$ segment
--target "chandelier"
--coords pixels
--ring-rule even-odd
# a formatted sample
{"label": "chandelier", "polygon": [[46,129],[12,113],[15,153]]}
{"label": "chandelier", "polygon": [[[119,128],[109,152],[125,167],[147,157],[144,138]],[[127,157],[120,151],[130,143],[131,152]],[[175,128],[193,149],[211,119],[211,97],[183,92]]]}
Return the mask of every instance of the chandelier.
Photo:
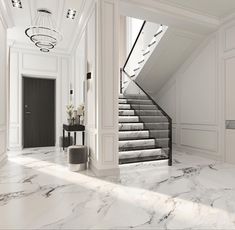
{"label": "chandelier", "polygon": [[30,27],[25,30],[25,33],[36,46],[43,52],[48,52],[55,47],[58,43],[58,42],[62,40],[62,36],[55,28],[55,23],[52,18],[52,13],[49,11],[45,9],[40,9],[37,11],[37,15],[34,24]]}

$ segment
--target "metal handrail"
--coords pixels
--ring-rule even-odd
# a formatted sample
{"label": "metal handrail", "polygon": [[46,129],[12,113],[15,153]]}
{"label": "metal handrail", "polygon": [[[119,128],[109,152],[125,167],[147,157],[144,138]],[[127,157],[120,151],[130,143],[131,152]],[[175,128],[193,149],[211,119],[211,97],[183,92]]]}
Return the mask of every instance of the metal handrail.
{"label": "metal handrail", "polygon": [[144,21],[139,32],[135,41],[129,54],[125,63],[123,67],[123,70],[125,70],[125,68],[130,58],[135,47],[137,42],[138,42],[140,36],[146,23],[146,21]]}
{"label": "metal handrail", "polygon": [[131,77],[125,70],[121,68],[120,71],[121,75],[120,78],[122,78],[122,73],[123,71],[126,75],[130,80],[130,81],[134,82],[137,87],[147,96],[149,100],[151,100],[153,104],[157,106],[157,107],[167,119],[169,123],[169,142],[168,144],[169,148],[168,165],[171,166],[172,164],[172,120],[170,116],[162,109],[148,93],[134,80]]}

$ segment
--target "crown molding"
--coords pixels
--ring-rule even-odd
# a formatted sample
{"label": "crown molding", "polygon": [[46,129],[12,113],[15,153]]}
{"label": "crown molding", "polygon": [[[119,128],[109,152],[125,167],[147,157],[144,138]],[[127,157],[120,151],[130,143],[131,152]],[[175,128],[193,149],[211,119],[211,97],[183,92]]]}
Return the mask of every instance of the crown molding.
{"label": "crown molding", "polygon": [[4,0],[0,0],[0,17],[6,28],[10,28],[14,26],[14,23],[11,12],[9,8],[9,6]]}
{"label": "crown molding", "polygon": [[73,40],[70,45],[68,49],[70,54],[72,54],[75,52],[76,48],[77,47],[79,42],[86,27],[86,25],[95,6],[96,2],[97,1],[91,0],[92,1],[87,0],[83,0],[83,4],[82,6],[80,19],[77,25],[76,29],[77,33],[75,35]]}
{"label": "crown molding", "polygon": [[130,11],[128,11],[128,6],[130,7],[137,8],[151,12],[155,14],[155,15],[159,15],[159,18],[166,18],[174,23],[175,20],[181,21],[183,25],[183,23],[190,23],[198,26],[205,29],[206,30],[211,31],[217,29],[220,25],[220,19],[216,17],[207,15],[188,9],[179,6],[175,6],[165,3],[155,1],[151,0],[146,1],[140,0],[120,0],[121,4],[123,5],[122,10],[125,14],[127,14],[127,10],[130,14]]}
{"label": "crown molding", "polygon": [[[31,52],[42,54],[42,52],[40,51],[34,46],[33,45],[21,42],[16,42],[18,41],[8,39],[8,43],[10,47],[10,48],[18,50],[30,51]],[[46,54],[48,55],[53,54],[51,55],[58,56],[69,57],[72,55],[68,52],[67,52],[63,49],[59,49],[57,48],[56,50],[52,50],[48,53]]]}

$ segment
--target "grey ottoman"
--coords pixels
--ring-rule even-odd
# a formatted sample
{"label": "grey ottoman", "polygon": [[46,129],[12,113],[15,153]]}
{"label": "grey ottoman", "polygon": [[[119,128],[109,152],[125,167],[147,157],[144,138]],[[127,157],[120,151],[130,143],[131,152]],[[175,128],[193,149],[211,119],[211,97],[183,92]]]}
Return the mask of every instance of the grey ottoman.
{"label": "grey ottoman", "polygon": [[77,145],[73,146],[69,146],[68,149],[68,159],[69,169],[72,171],[78,171],[85,170],[87,165],[88,158],[87,154],[87,150],[86,146],[80,145]]}

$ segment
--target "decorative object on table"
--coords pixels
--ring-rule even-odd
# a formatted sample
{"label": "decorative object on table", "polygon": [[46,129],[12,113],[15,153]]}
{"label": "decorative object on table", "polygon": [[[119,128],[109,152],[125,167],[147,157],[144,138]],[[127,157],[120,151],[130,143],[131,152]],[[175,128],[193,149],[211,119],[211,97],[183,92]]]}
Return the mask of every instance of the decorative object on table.
{"label": "decorative object on table", "polygon": [[78,112],[78,116],[80,116],[80,124],[83,124],[84,122],[84,114],[85,110],[84,112],[85,108],[84,104],[83,104],[79,105],[79,106],[77,110]]}
{"label": "decorative object on table", "polygon": [[71,125],[75,124],[74,123],[73,113],[74,111],[74,106],[71,104],[66,106],[66,111],[68,115],[68,119],[66,120],[68,120],[68,124]]}
{"label": "decorative object on table", "polygon": [[62,36],[60,32],[56,29],[56,22],[52,19],[52,14],[49,10],[45,9],[38,9],[36,18],[32,26],[26,29],[25,33],[36,46],[43,52],[48,52],[52,49],[62,40]]}
{"label": "decorative object on table", "polygon": [[80,123],[80,116],[78,115],[78,111],[76,110],[74,110],[73,115],[74,121],[74,125],[79,125]]}

